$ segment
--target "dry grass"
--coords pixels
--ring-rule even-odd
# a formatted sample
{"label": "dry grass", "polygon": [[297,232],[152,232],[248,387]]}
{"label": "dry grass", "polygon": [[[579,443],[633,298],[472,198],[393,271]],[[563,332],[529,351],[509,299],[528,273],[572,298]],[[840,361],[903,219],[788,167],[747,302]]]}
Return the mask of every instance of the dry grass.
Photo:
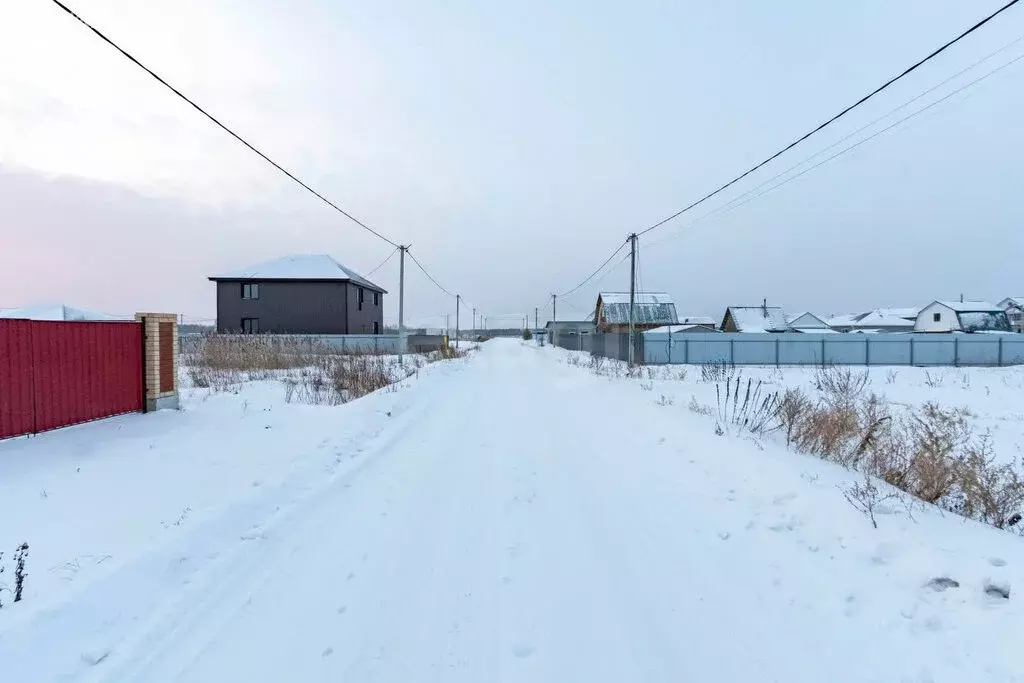
{"label": "dry grass", "polygon": [[[968,410],[943,408],[935,403],[926,403],[916,410],[894,414],[892,407],[876,395],[866,393],[867,381],[857,376],[864,373],[833,372],[816,385],[820,389],[816,398],[796,389],[788,389],[780,400],[779,415],[788,445],[796,450],[814,454],[883,481],[920,500],[999,528],[1010,528],[1019,524],[1024,507],[1024,462],[997,463],[987,434],[976,435],[969,422]],[[857,509],[863,509],[861,491],[852,493]]]}

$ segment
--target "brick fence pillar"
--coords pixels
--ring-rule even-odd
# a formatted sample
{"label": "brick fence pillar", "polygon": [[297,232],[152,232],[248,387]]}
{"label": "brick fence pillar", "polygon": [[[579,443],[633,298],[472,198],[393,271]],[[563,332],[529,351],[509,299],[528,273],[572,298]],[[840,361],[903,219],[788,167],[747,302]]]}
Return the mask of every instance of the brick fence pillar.
{"label": "brick fence pillar", "polygon": [[135,319],[143,324],[143,375],[145,410],[177,409],[179,405],[178,386],[178,359],[179,345],[177,319],[176,314],[160,313],[136,313]]}

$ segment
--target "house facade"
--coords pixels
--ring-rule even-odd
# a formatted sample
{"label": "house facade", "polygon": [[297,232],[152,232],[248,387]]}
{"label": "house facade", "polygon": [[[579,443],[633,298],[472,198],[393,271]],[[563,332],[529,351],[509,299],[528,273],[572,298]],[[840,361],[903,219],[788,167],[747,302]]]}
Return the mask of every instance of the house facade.
{"label": "house facade", "polygon": [[809,312],[804,312],[794,317],[789,320],[789,327],[795,331],[812,332],[829,332],[833,331],[824,319]]}
{"label": "house facade", "polygon": [[1009,297],[999,302],[998,306],[1006,312],[1011,325],[1015,332],[1024,332],[1024,296],[1018,296],[1016,297]]}
{"label": "house facade", "polygon": [[544,329],[546,335],[549,343],[555,344],[560,336],[577,336],[581,335],[592,334],[596,331],[593,321],[548,321]]}
{"label": "house facade", "polygon": [[914,328],[914,332],[937,333],[962,332],[1011,332],[1012,328],[1006,313],[1002,308],[986,302],[944,302],[936,301],[922,309],[917,318]]}
{"label": "house facade", "polygon": [[297,255],[276,259],[245,268],[210,277],[217,287],[217,331],[221,333],[321,334],[380,334],[383,330],[383,298],[387,291],[325,255]]}
{"label": "house facade", "polygon": [[[665,325],[676,325],[678,321],[675,303],[666,292],[636,292],[633,297],[632,320],[634,330],[639,331],[647,330]],[[630,328],[630,294],[626,292],[601,292],[597,299],[594,318],[598,332],[628,332]]]}

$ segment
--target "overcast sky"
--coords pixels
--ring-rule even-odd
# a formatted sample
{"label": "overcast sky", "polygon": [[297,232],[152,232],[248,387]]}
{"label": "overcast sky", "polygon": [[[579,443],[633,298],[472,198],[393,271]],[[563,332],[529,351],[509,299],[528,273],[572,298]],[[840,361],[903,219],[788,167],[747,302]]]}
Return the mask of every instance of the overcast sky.
{"label": "overcast sky", "polygon": [[[72,8],[304,180],[395,241],[407,243],[438,280],[492,317],[530,312],[588,276],[627,236],[686,205],[790,141],[1003,4],[1002,0],[864,0],[854,3],[742,0],[733,3],[567,0],[560,2],[254,0],[67,0]],[[51,301],[116,313],[162,309],[198,318],[214,316],[214,288],[206,276],[288,253],[327,253],[360,272],[370,271],[392,248],[317,202],[152,80],[47,0],[0,0],[0,308]],[[794,311],[833,313],[959,297],[995,300],[1024,293],[1021,264],[1024,253],[1024,59],[854,150],[753,201],[692,225],[693,221],[1024,35],[1024,7],[1015,7],[851,116],[723,195],[641,239],[642,286],[674,294],[680,313],[720,316],[726,306],[768,301]],[[1023,39],[842,145],[837,151],[1024,53]],[[408,276],[407,309],[414,324],[454,310],[454,304],[412,268]],[[581,317],[601,289],[628,289],[628,262],[559,304],[559,318]],[[397,257],[372,277],[388,290],[386,320],[397,319]]]}

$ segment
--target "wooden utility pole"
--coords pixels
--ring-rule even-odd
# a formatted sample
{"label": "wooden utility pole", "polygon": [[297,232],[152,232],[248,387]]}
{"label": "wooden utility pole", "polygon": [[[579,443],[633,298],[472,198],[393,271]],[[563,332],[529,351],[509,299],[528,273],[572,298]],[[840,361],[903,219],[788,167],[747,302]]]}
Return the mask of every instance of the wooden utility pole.
{"label": "wooden utility pole", "polygon": [[539,310],[536,306],[535,309],[535,329],[539,329]]}
{"label": "wooden utility pole", "polygon": [[552,322],[555,322],[557,319],[556,311],[557,299],[557,295],[552,293]]}
{"label": "wooden utility pole", "polygon": [[457,304],[456,309],[456,332],[455,336],[456,342],[456,349],[460,348],[459,347],[459,313],[460,309],[461,295],[456,294],[456,301]]}

